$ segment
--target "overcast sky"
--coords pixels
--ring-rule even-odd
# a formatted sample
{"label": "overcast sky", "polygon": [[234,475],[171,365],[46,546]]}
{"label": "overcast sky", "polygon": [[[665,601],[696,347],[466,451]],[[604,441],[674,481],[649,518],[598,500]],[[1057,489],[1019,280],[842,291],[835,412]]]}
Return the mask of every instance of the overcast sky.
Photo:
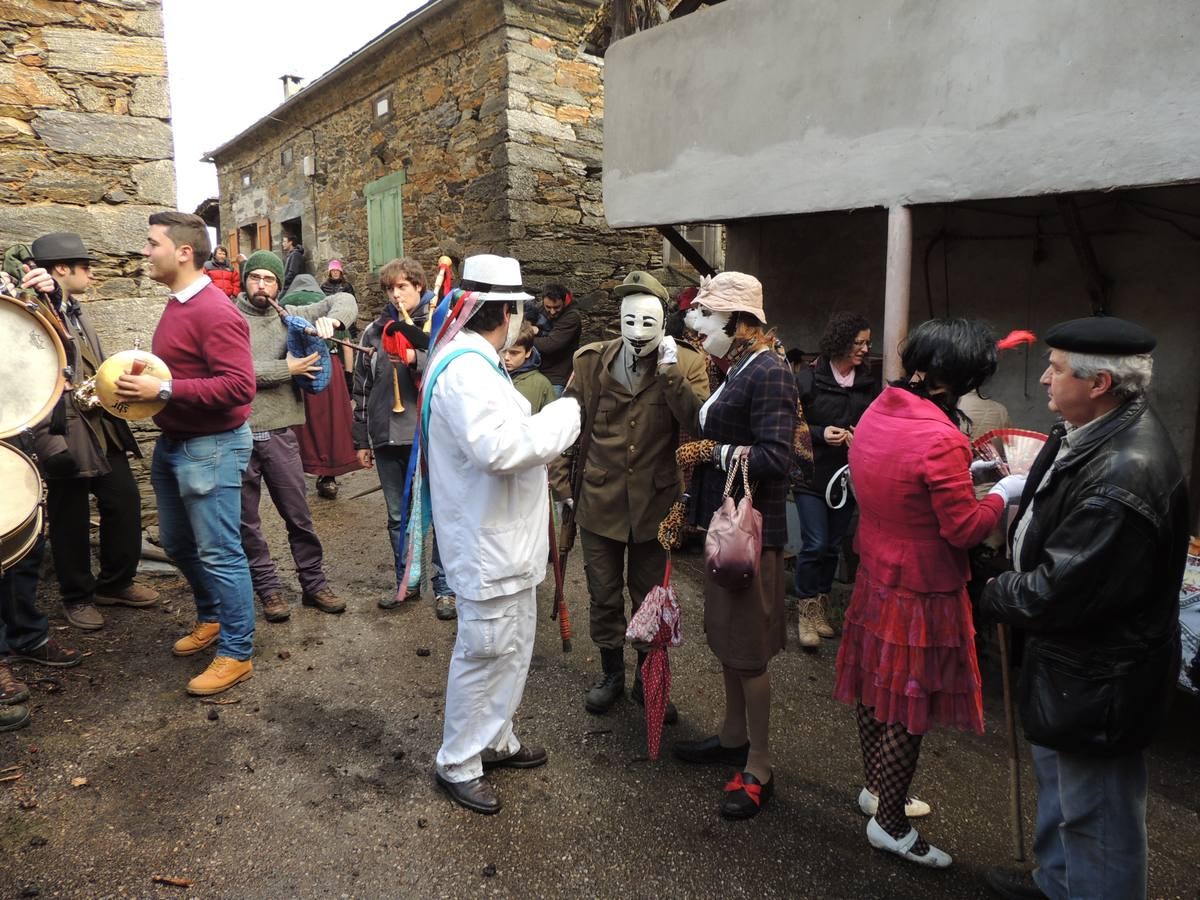
{"label": "overcast sky", "polygon": [[426,0],[340,0],[336,3],[320,0],[163,0],[179,208],[190,213],[204,198],[217,196],[216,167],[199,161],[201,156],[226,142],[283,101],[281,75],[292,74],[311,82]]}

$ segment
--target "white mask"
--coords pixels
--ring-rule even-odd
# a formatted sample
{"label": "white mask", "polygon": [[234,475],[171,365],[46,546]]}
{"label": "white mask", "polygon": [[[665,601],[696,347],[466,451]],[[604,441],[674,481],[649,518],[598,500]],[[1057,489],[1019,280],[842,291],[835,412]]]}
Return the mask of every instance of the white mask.
{"label": "white mask", "polygon": [[648,294],[631,294],[622,299],[620,309],[621,335],[627,349],[637,358],[645,357],[657,351],[664,335],[664,312],[662,302],[655,296]]}
{"label": "white mask", "polygon": [[685,315],[685,325],[703,337],[703,349],[715,358],[723,358],[732,346],[733,338],[726,333],[725,329],[730,319],[730,314],[726,312],[715,312],[694,303]]}
{"label": "white mask", "polygon": [[519,301],[516,304],[516,312],[510,315],[507,332],[505,336],[505,341],[500,351],[501,352],[511,347],[515,342],[518,336],[524,321],[524,304]]}

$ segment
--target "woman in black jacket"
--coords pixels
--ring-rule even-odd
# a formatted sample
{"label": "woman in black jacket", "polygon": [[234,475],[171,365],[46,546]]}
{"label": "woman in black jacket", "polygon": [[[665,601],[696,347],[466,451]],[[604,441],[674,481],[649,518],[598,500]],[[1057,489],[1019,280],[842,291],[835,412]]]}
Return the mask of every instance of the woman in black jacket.
{"label": "woman in black jacket", "polygon": [[795,561],[795,591],[799,598],[799,644],[806,649],[817,649],[821,637],[835,636],[827,618],[826,605],[837,564],[838,555],[856,509],[852,495],[845,491],[844,503],[833,509],[827,501],[827,487],[847,462],[855,424],[879,392],[879,383],[869,370],[867,359],[871,344],[870,324],[863,316],[849,312],[836,312],[830,317],[820,341],[820,356],[797,374],[797,388],[812,436],[815,476],[809,486],[794,485],[793,492],[802,531],[802,545]]}

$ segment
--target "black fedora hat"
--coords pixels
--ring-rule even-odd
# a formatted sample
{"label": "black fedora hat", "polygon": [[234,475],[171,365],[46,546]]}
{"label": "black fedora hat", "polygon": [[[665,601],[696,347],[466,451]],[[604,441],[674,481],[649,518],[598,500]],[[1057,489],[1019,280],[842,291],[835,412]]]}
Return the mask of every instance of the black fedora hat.
{"label": "black fedora hat", "polygon": [[91,262],[92,258],[79,235],[68,232],[58,232],[41,236],[34,241],[31,246],[31,252],[34,259],[41,264],[69,261],[84,261]]}

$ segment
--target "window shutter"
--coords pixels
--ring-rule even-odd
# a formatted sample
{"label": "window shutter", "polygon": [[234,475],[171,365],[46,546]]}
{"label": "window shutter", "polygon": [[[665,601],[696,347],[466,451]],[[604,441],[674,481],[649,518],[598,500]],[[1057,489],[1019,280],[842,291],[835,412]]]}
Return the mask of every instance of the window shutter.
{"label": "window shutter", "polygon": [[402,170],[370,183],[363,188],[367,207],[369,256],[369,267],[373,273],[390,260],[403,255],[403,231],[402,188],[405,182],[405,174]]}
{"label": "window shutter", "polygon": [[267,218],[259,218],[256,223],[256,250],[267,250],[271,249],[271,236],[270,223]]}

